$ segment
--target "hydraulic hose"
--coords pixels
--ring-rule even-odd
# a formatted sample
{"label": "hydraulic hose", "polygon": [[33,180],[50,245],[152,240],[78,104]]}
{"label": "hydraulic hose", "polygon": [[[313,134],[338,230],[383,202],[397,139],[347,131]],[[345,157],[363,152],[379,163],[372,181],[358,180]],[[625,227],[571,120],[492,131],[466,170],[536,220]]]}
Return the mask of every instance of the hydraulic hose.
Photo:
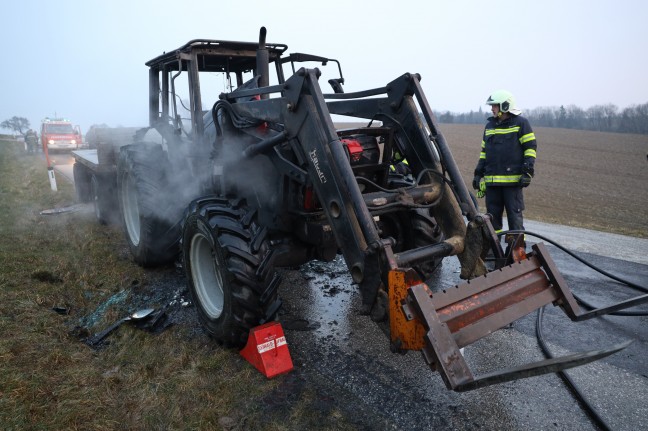
{"label": "hydraulic hose", "polygon": [[[648,301],[648,295],[642,295],[632,299],[620,302],[604,308],[598,308],[590,304],[578,297],[574,293],[574,298],[584,307],[594,311],[581,316],[588,318],[606,315],[629,316],[647,316],[648,312],[628,312],[612,311],[631,307]],[[611,430],[613,429],[605,420],[597,409],[588,402],[587,398],[567,373],[566,371],[558,371],[558,375],[570,390],[576,399],[595,425],[604,430]],[[498,235],[513,234],[524,234],[539,238],[550,243],[592,269],[614,280],[637,290],[644,292],[648,292],[648,288],[636,284],[613,275],[599,268],[573,253],[557,243],[541,235],[527,231],[517,230],[510,230],[505,232],[502,232]],[[545,356],[550,359],[555,356],[550,350],[544,339],[543,326],[544,307],[538,309],[536,324],[536,334],[539,345]]]}
{"label": "hydraulic hose", "polygon": [[[571,378],[565,371],[558,371],[556,374],[562,379],[565,384],[572,392],[577,401],[595,424],[602,429],[607,431],[613,429],[603,418],[596,408],[588,402],[587,398]],[[536,334],[538,343],[546,358],[550,359],[555,357],[544,340],[543,325],[544,307],[538,309],[536,324]]]}
{"label": "hydraulic hose", "polygon": [[[648,312],[638,311],[617,311],[644,303],[648,303],[648,295],[643,295],[605,307],[599,308],[593,305],[573,294],[574,298],[585,308],[592,311],[581,316],[575,320],[585,320],[603,315],[630,316],[648,316]],[[499,236],[507,234],[524,234],[539,238],[555,246],[566,253],[595,271],[607,277],[641,292],[648,293],[648,288],[629,281],[614,275],[592,264],[559,244],[539,234],[527,231],[519,230],[510,230],[499,233]]]}
{"label": "hydraulic hose", "polygon": [[498,234],[499,236],[507,234],[524,234],[539,238],[555,246],[587,266],[596,271],[612,279],[642,292],[648,293],[648,288],[641,286],[629,281],[625,280],[599,268],[557,243],[539,234],[523,230],[510,230],[508,231],[504,231]]}

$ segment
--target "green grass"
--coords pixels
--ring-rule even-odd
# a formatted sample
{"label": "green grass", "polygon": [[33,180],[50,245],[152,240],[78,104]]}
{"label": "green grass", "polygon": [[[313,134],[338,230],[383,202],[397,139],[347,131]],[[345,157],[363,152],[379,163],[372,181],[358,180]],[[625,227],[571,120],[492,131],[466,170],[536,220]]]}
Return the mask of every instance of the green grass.
{"label": "green grass", "polygon": [[[335,406],[320,407],[317,392],[302,380],[298,371],[268,381],[234,351],[221,348],[203,334],[182,325],[175,325],[156,335],[125,325],[112,335],[108,346],[96,351],[83,343],[79,324],[101,306],[109,304],[89,332],[97,331],[124,315],[126,308],[124,301],[107,302],[112,296],[124,292],[129,297],[148,286],[156,275],[155,271],[146,271],[131,262],[127,254],[120,230],[116,227],[99,225],[90,211],[71,212],[46,216],[39,214],[44,209],[69,206],[75,201],[72,184],[57,176],[58,192],[51,191],[44,160],[37,156],[25,156],[18,144],[0,141],[0,334],[0,423],[3,430],[38,430],[67,429],[73,430],[236,429],[286,430],[291,429],[355,429]],[[266,407],[277,391],[296,391],[292,400],[273,410]],[[54,313],[53,306],[70,310],[68,315]]]}

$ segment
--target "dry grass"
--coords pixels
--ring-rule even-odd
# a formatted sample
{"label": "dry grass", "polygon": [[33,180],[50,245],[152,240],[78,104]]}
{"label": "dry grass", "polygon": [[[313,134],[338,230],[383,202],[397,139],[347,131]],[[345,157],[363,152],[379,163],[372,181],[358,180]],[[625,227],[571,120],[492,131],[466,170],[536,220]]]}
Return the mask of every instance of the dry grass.
{"label": "dry grass", "polygon": [[[133,297],[164,275],[164,271],[145,271],[132,263],[125,252],[121,231],[97,224],[92,214],[80,211],[47,217],[39,214],[42,209],[67,206],[73,201],[73,187],[59,177],[57,193],[51,192],[43,160],[35,156],[23,156],[15,144],[0,141],[0,316],[0,423],[3,430],[44,429],[88,430],[249,429],[277,430],[296,429],[353,429],[342,415],[333,409],[317,409],[319,395],[301,380],[298,371],[269,381],[233,351],[223,349],[190,325],[175,325],[156,335],[125,325],[111,336],[109,345],[99,350],[88,347],[80,338],[79,323],[120,291]],[[111,304],[89,330],[98,331],[126,313],[125,301]],[[287,387],[294,392],[293,400],[268,406],[278,390]],[[54,313],[53,306],[69,310],[68,316]]]}

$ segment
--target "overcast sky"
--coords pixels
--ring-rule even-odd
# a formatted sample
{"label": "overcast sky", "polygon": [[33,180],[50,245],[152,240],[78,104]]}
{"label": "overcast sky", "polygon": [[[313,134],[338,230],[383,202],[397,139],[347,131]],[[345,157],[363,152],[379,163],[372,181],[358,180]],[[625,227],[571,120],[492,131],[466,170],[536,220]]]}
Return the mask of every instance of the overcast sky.
{"label": "overcast sky", "polygon": [[379,87],[406,72],[421,73],[424,91],[433,110],[463,112],[480,109],[491,91],[504,88],[513,92],[521,109],[575,104],[585,109],[593,105],[612,103],[620,108],[648,102],[648,0],[445,1],[368,1],[174,0],[57,0],[1,0],[3,17],[0,32],[2,63],[0,70],[0,122],[15,115],[27,118],[35,129],[45,116],[66,116],[85,131],[92,124],[105,123],[111,126],[147,126],[147,60],[196,38],[257,41],[260,26],[268,28],[267,42],[288,44],[289,52],[305,52],[338,59],[342,64],[347,92]]}

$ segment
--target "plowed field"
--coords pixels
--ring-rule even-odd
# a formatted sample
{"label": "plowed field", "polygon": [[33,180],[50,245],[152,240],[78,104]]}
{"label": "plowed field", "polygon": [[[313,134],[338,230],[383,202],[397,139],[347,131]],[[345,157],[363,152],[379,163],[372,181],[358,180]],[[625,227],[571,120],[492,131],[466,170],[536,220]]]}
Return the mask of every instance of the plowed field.
{"label": "plowed field", "polygon": [[[549,128],[534,128],[538,143],[537,160],[533,182],[525,191],[526,219],[581,227],[621,234],[648,237],[648,136],[627,134],[620,134]],[[479,154],[483,125],[470,125],[441,124],[440,127],[449,145],[466,183],[470,186]],[[481,211],[485,211],[484,201],[480,200]]]}

